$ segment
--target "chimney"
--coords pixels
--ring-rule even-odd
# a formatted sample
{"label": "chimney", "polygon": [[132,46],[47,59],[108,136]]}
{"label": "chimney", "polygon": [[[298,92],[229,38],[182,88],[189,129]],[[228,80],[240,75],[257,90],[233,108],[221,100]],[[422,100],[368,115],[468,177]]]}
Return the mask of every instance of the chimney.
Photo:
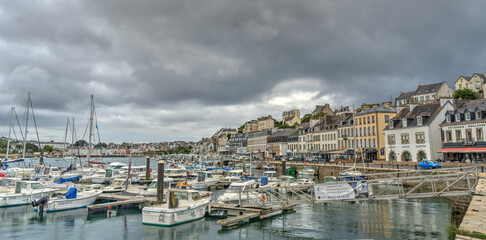
{"label": "chimney", "polygon": [[451,98],[440,98],[440,106],[442,107],[448,102],[452,104],[453,104],[453,99]]}

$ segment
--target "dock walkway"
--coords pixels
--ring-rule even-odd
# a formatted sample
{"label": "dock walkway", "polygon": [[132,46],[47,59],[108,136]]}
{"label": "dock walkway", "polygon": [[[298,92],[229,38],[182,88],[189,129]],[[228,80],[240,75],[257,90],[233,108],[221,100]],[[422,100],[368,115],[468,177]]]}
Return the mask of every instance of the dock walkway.
{"label": "dock walkway", "polygon": [[[468,231],[472,233],[479,233],[486,234],[486,173],[481,173],[479,181],[475,189],[476,196],[475,194],[472,199],[465,215],[462,222],[459,227],[460,229]],[[462,238],[465,239],[472,239],[470,238]],[[461,237],[457,238],[461,240]]]}

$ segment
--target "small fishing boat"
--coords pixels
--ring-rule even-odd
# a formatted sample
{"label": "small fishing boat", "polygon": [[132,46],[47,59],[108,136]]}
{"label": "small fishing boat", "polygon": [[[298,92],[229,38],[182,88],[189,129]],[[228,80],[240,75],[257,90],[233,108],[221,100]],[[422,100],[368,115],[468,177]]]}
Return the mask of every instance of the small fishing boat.
{"label": "small fishing boat", "polygon": [[53,189],[45,188],[40,182],[36,181],[15,181],[15,187],[10,189],[4,189],[0,194],[0,207],[6,207],[24,205],[30,204],[32,200],[47,196],[50,197],[54,194],[55,190]]}
{"label": "small fishing boat", "polygon": [[243,176],[243,170],[231,170],[225,178],[224,176],[224,180],[226,181],[233,182],[240,181]]}
{"label": "small fishing boat", "polygon": [[273,166],[268,165],[264,166],[264,171],[275,171],[275,167]]}
{"label": "small fishing boat", "polygon": [[213,176],[211,172],[205,171],[203,172],[199,172],[197,173],[197,177],[195,181],[189,182],[189,183],[193,185],[193,189],[200,190],[207,190],[208,186],[211,185],[217,184],[219,181],[218,179],[213,178]]}
{"label": "small fishing boat", "polygon": [[164,172],[164,176],[170,178],[179,179],[183,179],[187,178],[188,175],[186,169],[176,168],[172,168],[170,169],[165,169]]}
{"label": "small fishing boat", "polygon": [[77,188],[70,188],[65,195],[57,196],[50,198],[49,199],[45,208],[44,207],[44,211],[48,213],[53,212],[69,210],[81,208],[85,208],[88,205],[92,204],[102,192],[101,190],[97,190],[77,192]]}
{"label": "small fishing boat", "polygon": [[241,201],[245,203],[256,202],[260,199],[257,195],[259,194],[241,194],[239,193],[244,190],[258,189],[259,188],[259,184],[254,180],[247,180],[249,181],[245,181],[235,182],[231,183],[229,187],[224,194],[218,197],[218,202],[223,203],[235,204],[239,204],[240,202],[240,195],[241,195]]}
{"label": "small fishing boat", "polygon": [[[104,188],[103,189],[103,193],[118,193],[124,191],[126,186],[126,179],[120,178],[116,179],[114,179],[110,185]],[[129,181],[129,185],[131,185],[130,183]]]}
{"label": "small fishing boat", "polygon": [[155,205],[148,207],[144,207],[142,211],[142,222],[146,225],[150,225],[168,227],[185,223],[201,219],[205,216],[208,206],[212,199],[201,197],[199,191],[193,190],[169,189],[168,194],[167,203],[159,205]]}
{"label": "small fishing boat", "polygon": [[[157,195],[157,179],[154,179],[151,183],[148,188],[140,193],[140,195],[145,196],[153,197]],[[175,183],[174,179],[170,178],[164,178],[164,193],[166,193],[167,189],[172,188],[172,184],[173,186]]]}
{"label": "small fishing boat", "polygon": [[277,176],[277,172],[275,171],[266,171],[264,172],[262,177],[267,177],[269,182],[277,182],[278,180]]}
{"label": "small fishing boat", "polygon": [[315,173],[314,169],[313,168],[309,166],[305,166],[303,169],[299,169],[298,172],[299,175],[314,175]]}
{"label": "small fishing boat", "polygon": [[348,180],[349,181],[357,181],[366,180],[366,178],[367,176],[363,174],[359,171],[353,166],[352,168],[342,171],[341,170],[340,176],[338,179],[338,181]]}

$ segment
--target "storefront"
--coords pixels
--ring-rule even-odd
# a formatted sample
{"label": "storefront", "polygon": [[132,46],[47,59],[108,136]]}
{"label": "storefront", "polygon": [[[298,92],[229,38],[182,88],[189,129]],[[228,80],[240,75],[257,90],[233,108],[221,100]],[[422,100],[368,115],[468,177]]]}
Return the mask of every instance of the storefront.
{"label": "storefront", "polygon": [[444,148],[439,151],[439,152],[443,153],[443,157],[444,161],[460,162],[464,162],[468,160],[472,162],[485,162],[486,160],[486,147],[467,147],[463,148]]}

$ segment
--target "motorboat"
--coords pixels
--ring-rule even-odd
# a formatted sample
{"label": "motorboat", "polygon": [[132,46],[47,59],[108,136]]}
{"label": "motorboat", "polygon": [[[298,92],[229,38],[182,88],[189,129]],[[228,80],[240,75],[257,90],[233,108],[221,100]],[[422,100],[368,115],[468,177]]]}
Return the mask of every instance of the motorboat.
{"label": "motorboat", "polygon": [[189,182],[189,183],[193,185],[193,189],[200,190],[207,190],[207,188],[209,185],[213,185],[218,183],[220,181],[217,179],[213,178],[212,172],[204,171],[202,171],[197,173],[197,177],[195,181]]}
{"label": "motorboat", "polygon": [[211,198],[203,198],[198,190],[169,189],[168,192],[167,202],[163,204],[144,207],[142,211],[142,224],[168,227],[185,223],[201,219],[205,216],[208,206],[211,201]]}
{"label": "motorboat", "polygon": [[[126,187],[127,183],[127,179],[125,178],[117,178],[119,179],[114,179],[110,185],[104,188],[103,189],[103,193],[118,193],[124,191]],[[128,186],[129,185],[131,185],[129,180]]]}
{"label": "motorboat", "polygon": [[[144,196],[153,197],[157,195],[157,184],[158,180],[156,179],[154,179],[146,190],[141,191],[140,195]],[[164,178],[164,194],[167,190],[166,189],[172,188],[175,184],[175,180],[171,178]]]}
{"label": "motorboat", "polygon": [[229,187],[224,194],[218,197],[218,202],[223,203],[236,204],[240,204],[240,200],[245,203],[249,203],[258,201],[260,199],[257,195],[259,194],[250,194],[242,193],[240,194],[241,191],[248,190],[252,190],[252,189],[256,190],[260,187],[259,183],[254,180],[249,180],[247,181],[243,181],[235,182],[231,183]]}
{"label": "motorboat", "polygon": [[243,170],[231,170],[225,178],[224,176],[224,181],[231,182],[233,182],[240,181],[243,176]]}
{"label": "motorboat", "polygon": [[299,175],[314,175],[315,173],[314,169],[313,168],[309,166],[305,166],[303,169],[299,169],[298,172]]}
{"label": "motorboat", "polygon": [[98,197],[102,192],[102,190],[82,191],[78,192],[76,188],[70,188],[65,195],[60,195],[53,197],[49,198],[46,206],[43,210],[48,213],[52,212],[69,210],[81,208],[85,208],[88,205],[92,204]]}
{"label": "motorboat", "polygon": [[277,176],[277,172],[275,171],[265,171],[264,173],[263,171],[263,176],[261,177],[266,177],[268,178],[268,182],[277,182],[278,180]]}
{"label": "motorboat", "polygon": [[117,169],[121,170],[121,168],[127,166],[127,164],[119,162],[112,162],[114,163],[110,163],[109,166],[112,169]]}
{"label": "motorboat", "polygon": [[3,189],[6,191],[0,193],[0,207],[6,207],[30,204],[32,200],[40,198],[45,196],[50,197],[55,193],[54,189],[45,188],[40,181],[24,181],[20,180],[15,182],[15,187],[9,190]]}
{"label": "motorboat", "polygon": [[274,166],[266,165],[264,167],[264,171],[275,171],[275,167]]}
{"label": "motorboat", "polygon": [[342,171],[341,170],[340,176],[338,179],[338,181],[348,180],[349,181],[357,181],[366,180],[367,176],[363,174],[355,168],[353,166],[352,168]]}
{"label": "motorboat", "polygon": [[187,173],[186,169],[178,168],[172,168],[170,169],[165,169],[164,172],[164,177],[166,177],[176,179],[183,179],[187,178]]}
{"label": "motorboat", "polygon": [[298,186],[307,185],[314,185],[315,183],[314,181],[306,178],[300,178],[302,179],[298,179],[296,182],[297,187]]}

